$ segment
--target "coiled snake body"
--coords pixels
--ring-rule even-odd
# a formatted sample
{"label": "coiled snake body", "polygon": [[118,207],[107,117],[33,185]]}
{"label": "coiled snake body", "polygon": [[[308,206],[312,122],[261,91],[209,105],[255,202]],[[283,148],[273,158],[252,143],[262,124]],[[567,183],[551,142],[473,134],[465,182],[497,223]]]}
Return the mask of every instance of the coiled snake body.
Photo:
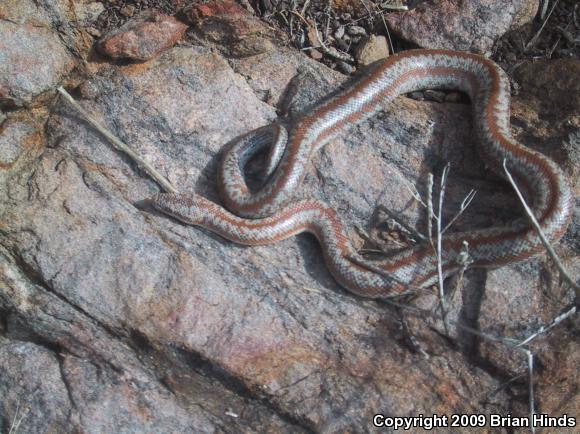
{"label": "coiled snake body", "polygon": [[[156,208],[188,224],[202,226],[236,243],[255,245],[274,243],[304,231],[313,233],[320,242],[326,263],[335,279],[351,292],[367,297],[376,298],[395,296],[412,288],[427,287],[437,280],[436,256],[431,245],[413,247],[381,261],[370,261],[360,257],[351,245],[344,226],[333,210],[322,202],[314,200],[291,201],[305,174],[306,167],[314,153],[348,127],[366,118],[400,94],[423,89],[455,89],[466,93],[472,101],[474,130],[477,137],[479,153],[490,168],[500,174],[504,160],[514,178],[532,195],[532,209],[548,239],[557,240],[563,235],[571,216],[571,191],[560,168],[548,158],[516,142],[510,135],[510,97],[509,82],[504,72],[493,62],[477,55],[443,50],[411,50],[379,62],[353,85],[294,121],[288,133],[281,125],[275,124],[252,131],[233,142],[223,153],[218,174],[218,187],[226,209],[195,194],[158,194],[152,201]],[[473,267],[497,267],[528,258],[542,249],[541,242],[531,226],[522,220],[511,225],[451,234],[443,239],[442,271],[447,275],[462,266],[458,259],[464,242],[468,243]],[[264,183],[257,191],[252,191],[245,182],[243,171],[246,162],[259,151],[270,147]]]}

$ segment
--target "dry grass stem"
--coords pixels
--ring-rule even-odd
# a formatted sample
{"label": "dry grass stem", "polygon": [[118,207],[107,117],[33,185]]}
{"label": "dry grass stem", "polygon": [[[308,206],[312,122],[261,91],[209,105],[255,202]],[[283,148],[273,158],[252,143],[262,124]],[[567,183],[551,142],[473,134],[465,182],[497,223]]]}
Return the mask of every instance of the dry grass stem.
{"label": "dry grass stem", "polygon": [[543,0],[542,2],[542,6],[540,15],[540,19],[544,20],[550,0]]}
{"label": "dry grass stem", "polygon": [[[559,3],[559,0],[555,0],[554,4],[553,5],[537,33],[532,37],[525,47],[525,52],[533,47],[534,47],[538,40],[544,28],[558,3]],[[546,0],[547,3],[548,0]]]}
{"label": "dry grass stem", "polygon": [[19,419],[20,403],[18,401],[14,417],[9,431],[8,430],[8,434],[16,434],[23,420],[27,413],[23,413]]}
{"label": "dry grass stem", "polygon": [[529,410],[530,430],[532,434],[536,433],[535,432],[535,426],[533,420],[535,412],[535,408],[534,387],[533,385],[534,381],[533,375],[534,371],[534,356],[532,352],[526,349],[521,349],[527,357],[528,375],[528,402]]}
{"label": "dry grass stem", "polygon": [[433,210],[433,194],[434,178],[432,173],[429,173],[428,177],[427,194],[427,235],[432,247],[434,247],[433,238],[433,221],[436,217]]}
{"label": "dry grass stem", "polygon": [[540,335],[547,332],[559,324],[566,319],[570,317],[578,311],[575,305],[573,305],[566,310],[561,314],[555,317],[548,325],[540,327],[533,333],[516,345],[519,347],[526,345]]}
{"label": "dry grass stem", "polygon": [[529,219],[536,231],[540,239],[546,250],[558,269],[562,280],[569,284],[575,292],[577,299],[580,298],[580,287],[572,279],[562,264],[558,256],[549,242],[546,237],[531,209],[530,209],[507,167],[507,163],[504,158],[503,167],[508,180],[514,189]]}
{"label": "dry grass stem", "polygon": [[83,117],[86,121],[104,136],[117,150],[126,154],[134,161],[135,161],[139,168],[143,170],[161,186],[166,192],[177,193],[178,191],[173,185],[160,174],[146,161],[136,152],[118,138],[112,133],[101,125],[96,119],[80,106],[68,92],[62,87],[58,87],[57,90]]}
{"label": "dry grass stem", "polygon": [[460,208],[456,214],[444,228],[443,227],[442,233],[445,233],[453,224],[464,212],[471,203],[473,200],[476,194],[476,190],[472,189],[465,197],[462,202],[460,206]]}
{"label": "dry grass stem", "polygon": [[436,249],[437,261],[438,283],[440,305],[445,331],[447,335],[450,335],[447,315],[448,311],[445,297],[444,284],[444,278],[442,262],[442,211],[448,174],[451,166],[448,163],[443,170],[440,182],[440,187],[438,209],[438,215],[436,221],[436,234],[437,240]]}

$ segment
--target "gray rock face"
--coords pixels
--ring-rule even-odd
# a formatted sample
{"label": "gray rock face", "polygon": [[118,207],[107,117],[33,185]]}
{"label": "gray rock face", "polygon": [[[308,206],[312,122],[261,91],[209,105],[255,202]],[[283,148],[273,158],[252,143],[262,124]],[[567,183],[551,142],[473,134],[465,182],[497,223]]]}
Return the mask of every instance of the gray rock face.
{"label": "gray rock face", "polygon": [[[234,245],[209,232],[181,224],[150,209],[142,202],[160,190],[126,156],[119,154],[61,100],[46,110],[11,111],[0,127],[0,391],[0,430],[8,432],[15,420],[21,432],[281,432],[370,432],[373,414],[401,415],[469,413],[526,414],[526,381],[505,384],[507,378],[522,372],[520,354],[503,346],[488,344],[452,326],[450,340],[441,336],[441,324],[408,314],[404,326],[395,308],[346,293],[326,271],[316,241],[304,235],[270,246],[248,248]],[[82,106],[141,154],[182,191],[195,191],[217,202],[216,165],[221,148],[233,138],[276,119],[276,105],[294,116],[344,84],[344,77],[298,53],[279,49],[229,60],[201,46],[173,48],[147,63],[119,66],[105,65],[81,85],[77,97]],[[411,197],[409,183],[425,195],[427,174],[453,164],[444,213],[448,222],[469,188],[478,188],[477,199],[454,227],[457,231],[499,223],[520,215],[509,188],[486,170],[478,156],[470,130],[470,107],[463,104],[422,103],[401,97],[377,116],[345,133],[313,158],[301,195],[327,200],[350,226],[355,245],[373,248],[353,228],[362,227],[376,240],[405,241],[379,206],[424,232],[425,210]],[[560,312],[571,296],[558,290],[556,275],[544,256],[521,264],[492,271],[469,270],[455,293],[449,295],[450,318],[493,334],[522,337]],[[572,322],[561,325],[548,340],[539,340],[533,349],[539,354],[536,393],[541,412],[577,414],[574,397],[580,353]],[[578,156],[571,144],[547,143],[551,122],[533,118],[535,99],[522,96],[514,104],[515,135],[558,161],[572,180],[578,179]],[[577,217],[557,249],[572,274],[579,271]],[[572,137],[578,132],[573,106],[562,105],[557,139]],[[409,304],[434,309],[438,299],[431,291]],[[536,95],[533,80],[527,78],[521,95]],[[574,82],[566,74],[574,69],[568,65],[558,70],[564,83]],[[556,85],[545,92],[544,101],[562,93]],[[298,71],[303,76],[298,87],[288,86]],[[284,102],[288,93],[295,93],[289,105]]]}
{"label": "gray rock face", "polygon": [[501,0],[494,1],[462,0],[436,0],[422,2],[417,8],[407,12],[397,12],[386,14],[385,17],[390,29],[405,40],[424,48],[455,49],[483,53],[488,53],[496,40],[511,28],[516,28],[532,20],[537,12],[538,2],[531,0],[519,0],[506,2]]}
{"label": "gray rock face", "polygon": [[74,65],[72,59],[56,34],[51,30],[29,24],[19,25],[9,22],[0,20],[0,104],[6,104],[10,106],[20,106],[30,102],[32,98],[47,90],[51,90]]}

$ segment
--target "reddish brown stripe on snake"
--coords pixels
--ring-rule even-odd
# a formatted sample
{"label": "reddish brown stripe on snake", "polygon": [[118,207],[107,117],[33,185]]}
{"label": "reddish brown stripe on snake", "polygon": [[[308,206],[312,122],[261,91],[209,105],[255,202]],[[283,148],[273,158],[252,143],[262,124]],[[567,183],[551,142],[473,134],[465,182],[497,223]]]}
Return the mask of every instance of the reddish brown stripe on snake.
{"label": "reddish brown stripe on snake", "polygon": [[[473,121],[481,156],[491,168],[499,173],[504,159],[515,178],[530,191],[533,200],[532,207],[547,237],[555,241],[564,233],[571,216],[571,191],[561,170],[548,158],[517,143],[511,136],[509,129],[510,84],[502,70],[491,61],[477,55],[441,50],[412,50],[389,58],[377,64],[356,83],[293,122],[287,134],[281,125],[275,124],[250,132],[232,143],[223,154],[218,175],[218,187],[224,203],[231,213],[217,205],[193,194],[178,195],[160,194],[153,201],[157,208],[187,223],[202,226],[238,243],[255,245],[273,243],[304,231],[313,233],[321,243],[326,263],[337,281],[353,292],[368,297],[386,297],[396,295],[409,289],[431,285],[437,276],[434,251],[429,245],[410,248],[388,259],[370,262],[358,256],[350,244],[345,228],[331,208],[319,201],[307,200],[291,203],[304,175],[313,153],[354,123],[366,118],[400,94],[427,88],[457,89],[468,94],[473,104]],[[473,267],[496,267],[525,259],[543,249],[540,241],[529,225],[523,221],[508,226],[452,234],[444,238],[443,268],[446,275],[459,267],[458,258],[464,241],[468,242]],[[266,183],[255,193],[249,189],[243,175],[244,165],[252,155],[269,145],[271,149],[265,175]]]}

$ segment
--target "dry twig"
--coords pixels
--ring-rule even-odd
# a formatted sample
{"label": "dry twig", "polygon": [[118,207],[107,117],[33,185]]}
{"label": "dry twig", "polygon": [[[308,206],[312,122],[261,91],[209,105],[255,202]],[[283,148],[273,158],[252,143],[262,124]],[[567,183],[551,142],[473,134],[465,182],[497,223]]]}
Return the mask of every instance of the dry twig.
{"label": "dry twig", "polygon": [[537,32],[530,40],[526,45],[524,48],[525,50],[526,51],[534,47],[538,40],[543,30],[559,1],[560,0],[555,0],[555,1],[547,16],[542,24],[540,28]]}
{"label": "dry twig", "polygon": [[576,284],[565,269],[550,243],[547,239],[537,220],[529,206],[527,204],[522,194],[507,167],[507,162],[504,158],[503,167],[508,180],[514,189],[529,219],[536,231],[548,254],[558,269],[562,280],[569,284],[570,286],[575,292],[577,299],[580,298],[580,286]]}
{"label": "dry twig", "polygon": [[58,92],[81,114],[86,121],[98,131],[119,151],[123,152],[136,162],[139,168],[142,169],[158,183],[166,192],[177,193],[178,191],[171,183],[155,170],[155,168],[142,158],[137,152],[132,149],[104,127],[75,101],[73,97],[61,86],[57,88]]}

